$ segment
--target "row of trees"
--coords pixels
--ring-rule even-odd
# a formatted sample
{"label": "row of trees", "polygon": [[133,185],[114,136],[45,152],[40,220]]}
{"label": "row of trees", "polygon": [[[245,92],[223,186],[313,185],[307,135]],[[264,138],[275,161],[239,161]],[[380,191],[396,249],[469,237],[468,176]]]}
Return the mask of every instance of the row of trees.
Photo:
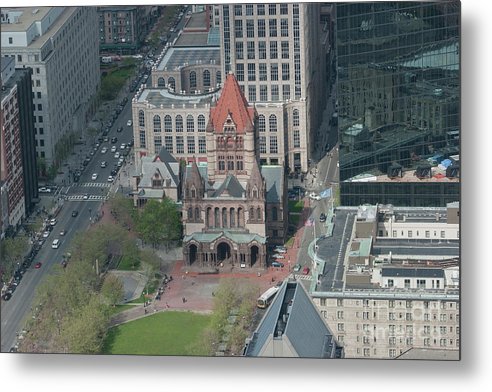
{"label": "row of trees", "polygon": [[0,243],[0,276],[2,281],[9,279],[13,275],[14,271],[17,267],[17,264],[22,264],[25,255],[28,249],[28,241],[26,236],[18,236],[3,239]]}
{"label": "row of trees", "polygon": [[[202,338],[197,347],[191,349],[191,352],[207,352],[208,355],[213,356],[217,350],[224,336],[228,335],[227,348],[227,353],[234,356],[241,355],[245,343],[245,339],[252,333],[251,328],[256,307],[256,300],[258,296],[259,288],[255,285],[238,281],[233,279],[225,279],[220,282],[218,289],[214,294],[214,308],[210,324],[205,330]],[[231,324],[228,319],[234,314],[236,320]]]}
{"label": "row of trees", "polygon": [[104,276],[99,271],[110,255],[125,253],[128,257],[139,258],[139,250],[127,231],[116,225],[102,225],[86,232],[77,234],[71,248],[71,258],[66,267],[55,266],[54,273],[48,276],[38,288],[26,326],[27,332],[19,351],[43,353],[99,353],[108,328],[111,315],[111,307],[122,300],[124,294],[122,282],[112,274]]}

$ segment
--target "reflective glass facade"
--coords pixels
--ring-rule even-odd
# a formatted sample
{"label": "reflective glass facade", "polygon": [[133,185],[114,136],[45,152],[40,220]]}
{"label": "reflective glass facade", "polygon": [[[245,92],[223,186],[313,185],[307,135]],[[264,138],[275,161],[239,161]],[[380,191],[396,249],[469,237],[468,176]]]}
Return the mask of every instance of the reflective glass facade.
{"label": "reflective glass facade", "polygon": [[[460,3],[455,1],[441,2],[405,2],[341,3],[336,5],[336,29],[338,124],[340,147],[341,204],[358,204],[355,190],[365,188],[355,184],[348,185],[344,182],[362,174],[376,177],[387,176],[395,166],[408,174],[426,166],[436,167],[442,160],[459,155],[460,126]],[[397,177],[379,188],[399,195],[402,189],[410,187],[414,195],[429,193],[420,187],[429,186],[440,193],[428,205],[436,205],[436,200],[446,200],[446,192],[459,193],[459,181],[456,176],[439,186],[431,186],[432,180],[421,181],[416,177],[412,186],[400,186],[392,192],[391,185],[399,181]],[[415,205],[405,194],[398,205]],[[459,161],[453,161],[457,168]]]}

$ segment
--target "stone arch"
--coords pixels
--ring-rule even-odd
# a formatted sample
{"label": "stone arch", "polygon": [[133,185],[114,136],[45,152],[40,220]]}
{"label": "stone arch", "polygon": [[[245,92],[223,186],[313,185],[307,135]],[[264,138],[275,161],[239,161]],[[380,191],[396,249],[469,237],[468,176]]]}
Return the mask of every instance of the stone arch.
{"label": "stone arch", "polygon": [[219,262],[223,262],[231,257],[231,247],[229,243],[224,241],[221,241],[217,246],[217,259]]}
{"label": "stone arch", "polygon": [[252,267],[257,263],[260,261],[260,251],[258,246],[256,245],[252,245],[250,248],[250,266]]}
{"label": "stone arch", "polygon": [[165,87],[166,84],[165,81],[164,77],[159,77],[158,80],[158,87]]}
{"label": "stone arch", "polygon": [[189,265],[192,265],[197,261],[198,257],[198,249],[197,245],[193,244],[190,244],[188,247],[188,251]]}

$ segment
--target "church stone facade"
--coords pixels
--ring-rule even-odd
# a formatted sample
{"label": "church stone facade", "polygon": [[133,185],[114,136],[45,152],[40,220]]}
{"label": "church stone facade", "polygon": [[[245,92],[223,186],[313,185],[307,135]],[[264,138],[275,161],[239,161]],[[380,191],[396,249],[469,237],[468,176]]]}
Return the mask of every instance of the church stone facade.
{"label": "church stone facade", "polygon": [[206,134],[207,152],[207,162],[193,162],[186,167],[183,183],[182,202],[183,222],[185,230],[183,249],[185,264],[189,266],[216,268],[229,265],[234,267],[262,269],[267,268],[267,243],[283,243],[286,234],[287,224],[286,184],[283,166],[267,166],[260,169],[257,145],[256,123],[257,115],[255,108],[248,104],[234,76],[230,73],[226,79],[222,93],[215,107],[211,108]]}

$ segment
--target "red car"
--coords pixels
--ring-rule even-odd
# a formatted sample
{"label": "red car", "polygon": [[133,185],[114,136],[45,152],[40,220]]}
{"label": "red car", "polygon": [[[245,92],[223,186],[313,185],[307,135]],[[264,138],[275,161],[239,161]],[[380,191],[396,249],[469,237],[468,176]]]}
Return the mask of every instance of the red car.
{"label": "red car", "polygon": [[37,269],[41,268],[42,264],[41,262],[37,262],[34,266],[35,269]]}
{"label": "red car", "polygon": [[303,271],[302,271],[304,275],[308,275],[310,271],[310,268],[306,266],[307,267],[304,267]]}

